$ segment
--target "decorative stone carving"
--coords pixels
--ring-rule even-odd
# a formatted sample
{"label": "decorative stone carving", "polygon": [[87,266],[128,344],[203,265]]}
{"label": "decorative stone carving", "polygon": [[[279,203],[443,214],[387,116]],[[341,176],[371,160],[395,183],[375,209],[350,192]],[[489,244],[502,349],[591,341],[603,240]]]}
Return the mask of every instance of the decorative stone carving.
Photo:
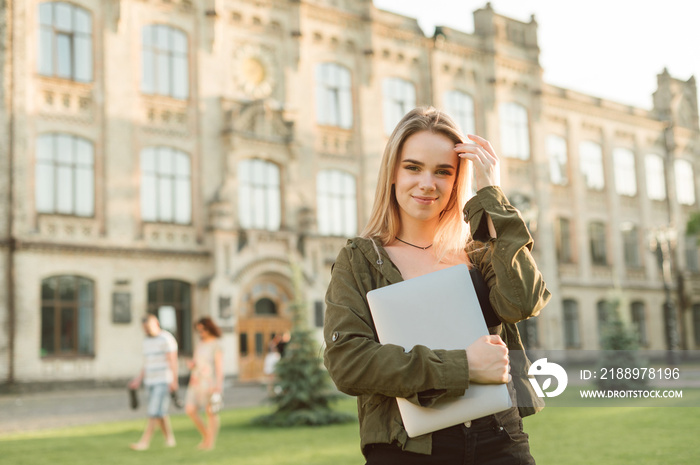
{"label": "decorative stone carving", "polygon": [[72,81],[49,78],[40,78],[37,83],[37,94],[39,111],[42,116],[57,119],[64,119],[84,124],[90,124],[94,121],[95,109],[92,84],[77,83]]}
{"label": "decorative stone carving", "polygon": [[270,102],[257,100],[245,103],[231,102],[230,109],[226,112],[227,124],[230,131],[237,135],[250,139],[254,139],[277,144],[289,144],[293,139],[293,122],[285,120],[282,108],[278,108]]}
{"label": "decorative stone carving", "polygon": [[252,99],[261,99],[269,97],[274,91],[276,84],[276,67],[274,58],[272,52],[260,46],[251,45],[247,45],[240,48],[234,53],[233,60],[233,78],[237,91]]}

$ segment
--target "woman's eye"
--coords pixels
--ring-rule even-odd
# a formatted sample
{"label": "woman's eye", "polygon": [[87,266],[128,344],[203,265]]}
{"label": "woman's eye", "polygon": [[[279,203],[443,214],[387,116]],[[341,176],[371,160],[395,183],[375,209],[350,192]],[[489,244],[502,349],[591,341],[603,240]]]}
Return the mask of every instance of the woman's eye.
{"label": "woman's eye", "polygon": [[440,176],[451,176],[452,173],[450,171],[444,170],[438,170],[436,174]]}

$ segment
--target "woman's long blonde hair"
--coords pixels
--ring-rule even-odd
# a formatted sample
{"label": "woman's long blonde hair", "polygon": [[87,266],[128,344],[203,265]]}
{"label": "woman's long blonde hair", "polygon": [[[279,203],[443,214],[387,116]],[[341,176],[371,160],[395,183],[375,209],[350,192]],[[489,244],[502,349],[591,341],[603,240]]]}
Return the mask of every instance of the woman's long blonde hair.
{"label": "woman's long blonde hair", "polygon": [[[444,135],[456,144],[463,143],[465,139],[452,119],[446,114],[432,107],[418,107],[407,113],[398,124],[390,136],[383,153],[374,202],[369,220],[361,234],[362,237],[377,239],[384,246],[392,242],[399,232],[400,224],[399,208],[394,189],[394,178],[404,143],[411,136],[419,132],[426,131]],[[447,205],[441,214],[433,243],[439,260],[448,254],[463,252],[468,238],[468,228],[463,219],[462,208],[469,194],[470,164],[460,157],[455,181],[451,195]]]}

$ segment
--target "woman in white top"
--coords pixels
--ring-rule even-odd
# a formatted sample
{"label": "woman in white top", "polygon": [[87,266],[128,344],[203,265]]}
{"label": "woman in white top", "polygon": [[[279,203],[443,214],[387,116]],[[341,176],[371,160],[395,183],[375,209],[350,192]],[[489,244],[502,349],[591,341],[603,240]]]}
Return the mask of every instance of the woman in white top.
{"label": "woman in white top", "polygon": [[[221,335],[221,329],[208,317],[202,317],[193,325],[199,335],[200,341],[195,350],[193,359],[190,363],[191,374],[186,396],[185,410],[192,420],[202,436],[202,442],[198,445],[198,449],[209,450],[214,448],[219,428],[218,410],[220,406],[223,382],[222,350],[218,339]],[[200,409],[205,411],[207,420],[206,424],[201,420],[199,413]]]}

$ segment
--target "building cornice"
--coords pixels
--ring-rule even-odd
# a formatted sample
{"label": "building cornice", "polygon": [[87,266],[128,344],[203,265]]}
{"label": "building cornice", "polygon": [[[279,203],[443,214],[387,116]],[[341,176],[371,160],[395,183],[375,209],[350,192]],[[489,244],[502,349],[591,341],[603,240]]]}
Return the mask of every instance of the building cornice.
{"label": "building cornice", "polygon": [[[211,252],[207,250],[158,249],[126,247],[89,245],[50,242],[42,241],[30,241],[18,240],[16,243],[16,249],[18,253],[25,251],[32,251],[54,253],[89,254],[88,255],[130,257],[138,256],[141,258],[172,258],[196,260],[207,260],[211,258]],[[8,241],[1,241],[0,246],[6,246]]]}

